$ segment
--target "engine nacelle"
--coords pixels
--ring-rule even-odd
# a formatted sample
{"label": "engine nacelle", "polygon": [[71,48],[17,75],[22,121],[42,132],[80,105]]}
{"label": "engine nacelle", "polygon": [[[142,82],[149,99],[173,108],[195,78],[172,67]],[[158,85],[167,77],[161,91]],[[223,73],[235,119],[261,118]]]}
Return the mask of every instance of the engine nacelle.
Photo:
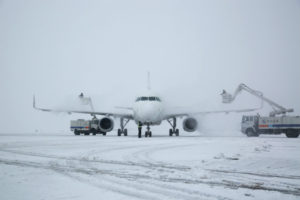
{"label": "engine nacelle", "polygon": [[99,120],[99,128],[101,132],[109,132],[113,130],[114,126],[114,122],[111,118],[107,117],[105,117]]}
{"label": "engine nacelle", "polygon": [[198,123],[196,119],[194,118],[189,117],[189,118],[184,119],[183,124],[183,129],[187,132],[193,132],[197,129],[198,125]]}

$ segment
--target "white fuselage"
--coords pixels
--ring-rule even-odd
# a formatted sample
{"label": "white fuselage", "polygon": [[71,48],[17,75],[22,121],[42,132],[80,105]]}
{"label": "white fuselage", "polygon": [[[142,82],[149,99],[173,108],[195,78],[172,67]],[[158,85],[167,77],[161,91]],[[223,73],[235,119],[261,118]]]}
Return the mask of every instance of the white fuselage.
{"label": "white fuselage", "polygon": [[147,95],[139,97],[138,97],[133,106],[133,116],[136,123],[140,122],[143,124],[155,125],[159,125],[163,119],[164,115],[163,103],[161,101],[159,97],[152,95]]}

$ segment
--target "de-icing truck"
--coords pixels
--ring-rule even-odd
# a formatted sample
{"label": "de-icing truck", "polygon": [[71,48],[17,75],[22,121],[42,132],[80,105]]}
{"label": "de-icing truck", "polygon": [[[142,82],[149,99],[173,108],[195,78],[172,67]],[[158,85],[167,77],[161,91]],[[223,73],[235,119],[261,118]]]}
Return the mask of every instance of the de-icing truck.
{"label": "de-icing truck", "polygon": [[258,115],[253,115],[255,116],[243,116],[242,120],[241,131],[249,137],[256,137],[260,135],[261,134],[279,134],[283,133],[289,138],[296,138],[299,136],[300,132],[300,116],[290,116],[266,117],[262,117]]}
{"label": "de-icing truck", "polygon": [[[263,96],[263,93],[252,89],[244,84],[240,84],[233,95],[229,94],[224,89],[222,95],[223,99],[223,103],[229,103],[233,102],[237,95],[243,90],[257,97],[262,100],[262,103],[265,102],[269,104],[274,110],[270,113],[268,117],[263,117],[258,114],[250,116],[243,116],[242,118],[241,131],[247,135],[247,136],[251,137],[259,136],[259,134],[279,134],[284,133],[287,137],[292,138],[297,138],[300,133],[300,116],[286,116],[286,113],[293,112],[293,109],[288,109]],[[280,115],[282,116],[275,116]]]}

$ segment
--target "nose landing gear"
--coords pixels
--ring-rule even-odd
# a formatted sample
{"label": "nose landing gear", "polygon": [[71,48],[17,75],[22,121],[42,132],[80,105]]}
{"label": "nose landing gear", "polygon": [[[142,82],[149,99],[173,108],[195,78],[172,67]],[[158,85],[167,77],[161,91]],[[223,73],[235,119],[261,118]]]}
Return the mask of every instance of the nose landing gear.
{"label": "nose landing gear", "polygon": [[128,135],[127,130],[126,128],[125,130],[125,127],[130,120],[131,119],[128,119],[120,118],[120,129],[118,129],[118,136],[121,136],[123,133],[125,137],[126,136]]}
{"label": "nose landing gear", "polygon": [[145,137],[152,137],[152,132],[150,130],[150,125],[148,122],[147,127],[147,131],[145,133]]}
{"label": "nose landing gear", "polygon": [[176,136],[179,136],[179,129],[176,129],[177,122],[176,124],[176,118],[174,117],[172,118],[167,120],[171,126],[172,128],[173,129],[169,129],[169,136],[173,136],[174,133]]}

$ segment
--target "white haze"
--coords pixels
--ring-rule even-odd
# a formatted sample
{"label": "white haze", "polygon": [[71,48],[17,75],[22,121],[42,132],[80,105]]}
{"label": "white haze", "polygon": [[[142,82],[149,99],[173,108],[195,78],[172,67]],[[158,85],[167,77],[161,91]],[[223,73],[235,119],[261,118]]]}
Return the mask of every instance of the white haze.
{"label": "white haze", "polygon": [[[0,133],[31,133],[37,131],[43,133],[69,132],[69,119],[90,118],[90,116],[75,114],[71,115],[46,113],[32,110],[32,97],[35,93],[38,106],[53,108],[71,107],[82,108],[76,105],[76,98],[81,92],[93,98],[95,109],[106,111],[115,110],[114,106],[130,106],[136,96],[146,89],[147,70],[151,72],[152,89],[161,94],[169,106],[179,106],[202,110],[212,110],[255,107],[260,105],[259,100],[245,93],[238,97],[234,105],[222,105],[220,94],[223,88],[232,93],[240,83],[245,83],[251,87],[261,91],[268,97],[284,106],[295,109],[295,116],[300,114],[300,2],[296,0],[235,1],[90,1],[56,0],[52,1],[16,1],[1,0],[0,5],[0,126]],[[238,132],[241,114],[200,116],[200,134],[216,134],[234,130]],[[162,126],[152,129],[167,133],[168,125],[165,121]],[[266,105],[260,113],[266,115],[272,109]],[[132,134],[136,132],[136,125],[131,122],[129,126]]]}

